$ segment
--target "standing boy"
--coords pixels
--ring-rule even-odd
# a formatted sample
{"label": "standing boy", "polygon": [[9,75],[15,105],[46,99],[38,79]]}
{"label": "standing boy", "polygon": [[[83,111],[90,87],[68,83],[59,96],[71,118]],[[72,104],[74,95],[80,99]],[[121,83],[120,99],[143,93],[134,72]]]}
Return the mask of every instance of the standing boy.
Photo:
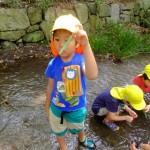
{"label": "standing boy", "polygon": [[[52,132],[55,134],[61,150],[66,150],[67,148],[65,142],[65,134],[67,130],[74,134],[78,134],[78,138],[80,143],[90,149],[94,149],[95,146],[92,140],[87,139],[87,138],[84,134],[84,122],[86,115],[86,107],[85,109],[86,101],[86,78],[92,80],[96,78],[98,74],[98,70],[96,62],[91,48],[89,42],[87,34],[83,29],[82,25],[78,19],[71,15],[65,15],[57,18],[55,22],[52,30],[53,34],[51,46],[53,54],[57,57],[52,59],[49,63],[45,73],[48,78],[48,82],[46,94],[46,112],[50,122]],[[78,54],[82,52],[84,54]]]}

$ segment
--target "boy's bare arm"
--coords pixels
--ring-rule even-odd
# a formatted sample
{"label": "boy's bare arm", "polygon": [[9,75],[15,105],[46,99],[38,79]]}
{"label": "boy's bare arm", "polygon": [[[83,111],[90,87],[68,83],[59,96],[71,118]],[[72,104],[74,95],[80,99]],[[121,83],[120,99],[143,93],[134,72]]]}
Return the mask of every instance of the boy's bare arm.
{"label": "boy's bare arm", "polygon": [[84,48],[84,52],[85,66],[85,74],[87,78],[87,79],[91,80],[96,78],[98,74],[98,69],[96,61],[90,45],[89,42]]}
{"label": "boy's bare arm", "polygon": [[76,39],[77,43],[82,45],[84,53],[85,65],[85,70],[83,71],[85,75],[87,78],[87,79],[91,80],[96,78],[98,74],[98,69],[97,65],[93,52],[91,48],[87,34],[85,30],[84,31],[82,25],[79,25],[79,30],[76,31],[73,35],[74,38]]}
{"label": "boy's bare arm", "polygon": [[[143,149],[141,150],[150,150],[150,145],[148,144],[141,144],[141,146],[139,146]],[[140,149],[136,148],[136,143],[135,142],[130,145],[130,150],[138,150]]]}
{"label": "boy's bare arm", "polygon": [[126,120],[124,121],[132,122],[133,121],[133,117],[132,117],[128,115],[120,116],[116,114],[118,113],[108,112],[108,114],[106,118],[106,120],[107,118],[109,122],[109,120],[112,121],[121,121]]}
{"label": "boy's bare arm", "polygon": [[49,120],[49,114],[50,116],[49,111],[51,100],[50,96],[53,89],[54,84],[54,80],[50,78],[48,78],[48,82],[46,92],[46,113]]}
{"label": "boy's bare arm", "polygon": [[131,116],[134,118],[137,118],[138,117],[136,113],[136,112],[131,109],[126,105],[125,104],[125,109],[130,115]]}

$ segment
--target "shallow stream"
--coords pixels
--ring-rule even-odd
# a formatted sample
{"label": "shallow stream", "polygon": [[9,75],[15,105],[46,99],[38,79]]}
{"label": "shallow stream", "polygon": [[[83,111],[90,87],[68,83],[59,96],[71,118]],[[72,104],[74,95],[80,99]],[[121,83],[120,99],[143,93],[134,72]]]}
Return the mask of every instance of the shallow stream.
{"label": "shallow stream", "polygon": [[[18,67],[11,68],[8,71],[0,72],[0,150],[58,150],[58,145],[54,135],[50,133],[50,128],[49,123],[46,117],[45,110],[45,92],[47,81],[44,75],[45,68],[47,67],[48,61],[34,60],[20,64]],[[130,141],[135,136],[140,142],[147,143],[150,139],[150,121],[146,119],[142,111],[137,112],[139,117],[130,124],[125,121],[115,123],[120,126],[120,130],[115,132],[112,131],[106,126],[102,123],[102,118],[96,117],[98,118],[93,117],[91,110],[91,106],[92,102],[96,96],[98,94],[104,89],[108,87],[117,86],[123,86],[127,84],[131,84],[133,77],[142,72],[146,64],[150,64],[150,55],[140,55],[125,61],[121,63],[116,64],[108,60],[102,61],[97,60],[98,65],[99,69],[99,74],[97,79],[93,81],[87,81],[87,101],[88,99],[87,108],[88,112],[85,124],[85,131],[86,135],[94,140],[96,144],[98,150],[128,150]],[[77,137],[68,133],[67,134],[66,142],[69,150],[81,150],[86,149],[78,145]]]}

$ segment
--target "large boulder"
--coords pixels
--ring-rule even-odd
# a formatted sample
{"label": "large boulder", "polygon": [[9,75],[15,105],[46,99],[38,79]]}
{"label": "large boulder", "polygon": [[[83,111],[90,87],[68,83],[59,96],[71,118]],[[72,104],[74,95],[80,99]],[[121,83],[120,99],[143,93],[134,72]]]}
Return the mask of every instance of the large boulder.
{"label": "large boulder", "polygon": [[25,9],[0,9],[0,31],[4,31],[19,30],[25,29],[29,27],[30,25],[28,17]]}

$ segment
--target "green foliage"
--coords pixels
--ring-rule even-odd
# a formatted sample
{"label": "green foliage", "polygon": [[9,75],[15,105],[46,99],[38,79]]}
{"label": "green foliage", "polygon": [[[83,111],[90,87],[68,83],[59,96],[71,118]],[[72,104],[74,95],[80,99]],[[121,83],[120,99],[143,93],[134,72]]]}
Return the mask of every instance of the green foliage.
{"label": "green foliage", "polygon": [[105,2],[105,0],[95,0],[96,4],[101,4]]}
{"label": "green foliage", "polygon": [[141,41],[139,53],[150,53],[150,34],[145,34],[143,35],[142,36],[142,41]]}
{"label": "green foliage", "polygon": [[142,18],[140,20],[140,25],[146,28],[149,28],[150,31],[150,16],[146,16],[148,17]]}
{"label": "green foliage", "polygon": [[36,0],[37,5],[42,8],[48,8],[50,4],[54,3],[56,0]]}
{"label": "green foliage", "polygon": [[4,4],[12,6],[14,8],[19,8],[21,4],[21,0],[4,0],[3,2]]}
{"label": "green foliage", "polygon": [[[50,5],[60,2],[66,2],[64,3],[69,2],[71,2],[71,0],[3,0],[3,2],[7,8],[8,7],[17,8],[24,7],[24,4],[28,4],[26,5],[30,6],[30,4],[34,4],[34,5],[44,9],[49,7]],[[77,0],[79,1],[81,0]]]}
{"label": "green foliage", "polygon": [[30,3],[34,3],[37,1],[35,0],[3,0],[3,2],[6,6],[14,8],[19,8],[24,5],[23,4],[23,3],[32,4]]}
{"label": "green foliage", "polygon": [[[127,58],[135,55],[141,52],[148,51],[149,47],[149,46],[147,43],[145,46],[141,35],[132,30],[128,29],[123,25],[117,24],[118,25],[110,24],[104,29],[106,30],[100,30],[94,33],[89,37],[92,48],[93,49],[95,53],[108,54],[108,53],[115,54],[116,57],[119,58]],[[143,50],[141,50],[142,48],[143,47]],[[144,45],[144,47],[142,46]],[[146,38],[145,39],[146,41]]]}

